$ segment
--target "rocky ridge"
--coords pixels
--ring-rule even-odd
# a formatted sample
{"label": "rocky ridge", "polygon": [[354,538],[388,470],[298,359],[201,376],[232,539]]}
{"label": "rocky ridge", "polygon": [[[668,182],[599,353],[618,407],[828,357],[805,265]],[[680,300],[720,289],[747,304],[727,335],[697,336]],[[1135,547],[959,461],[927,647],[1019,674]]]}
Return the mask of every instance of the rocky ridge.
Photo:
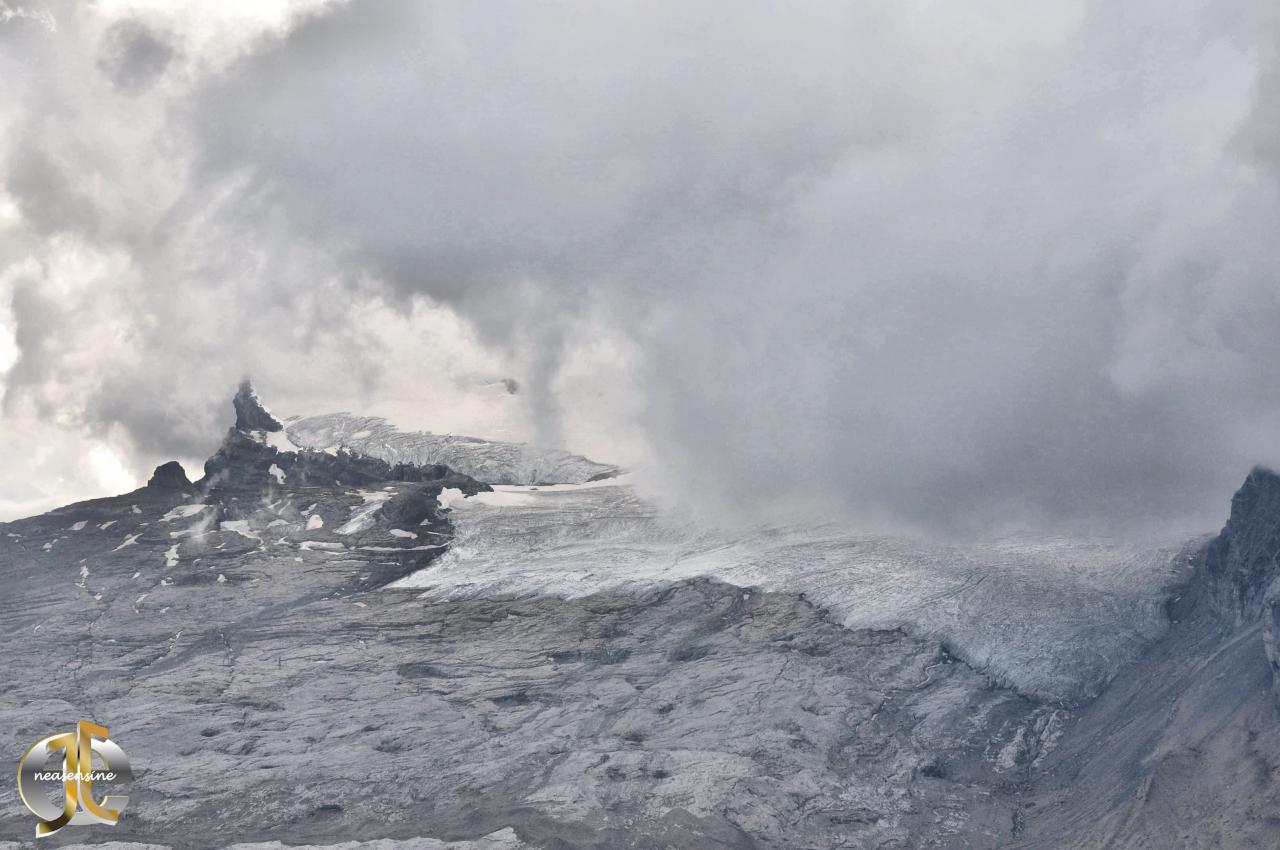
{"label": "rocky ridge", "polygon": [[1167,601],[1171,629],[1079,715],[1077,722],[1042,764],[1026,802],[1037,814],[1028,820],[1019,848],[1228,848],[1273,847],[1280,843],[1280,701],[1276,694],[1276,584],[1280,571],[1280,475],[1256,467],[1233,498],[1230,516],[1221,533],[1198,551],[1194,569]]}

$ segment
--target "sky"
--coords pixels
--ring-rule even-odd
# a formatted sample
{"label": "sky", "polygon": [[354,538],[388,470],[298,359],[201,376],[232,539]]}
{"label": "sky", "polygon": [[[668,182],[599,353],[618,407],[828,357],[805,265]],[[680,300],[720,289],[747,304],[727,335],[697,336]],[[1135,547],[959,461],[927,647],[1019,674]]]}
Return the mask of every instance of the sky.
{"label": "sky", "polygon": [[139,486],[156,464],[177,457],[194,475],[232,420],[229,396],[245,374],[280,415],[348,410],[386,415],[405,427],[553,444],[635,469],[638,485],[664,506],[725,522],[779,522],[820,511],[861,527],[948,536],[1022,533],[1135,535],[1166,528],[1212,530],[1252,464],[1280,464],[1280,10],[1271,0],[1054,0],[1050,2],[540,2],[24,2],[0,0],[0,504],[0,520]]}

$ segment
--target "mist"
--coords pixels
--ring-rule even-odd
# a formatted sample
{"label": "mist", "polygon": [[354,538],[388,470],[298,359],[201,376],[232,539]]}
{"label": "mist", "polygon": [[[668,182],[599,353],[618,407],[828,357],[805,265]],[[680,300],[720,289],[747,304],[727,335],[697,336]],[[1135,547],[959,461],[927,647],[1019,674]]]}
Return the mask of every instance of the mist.
{"label": "mist", "polygon": [[[230,388],[247,372],[291,413],[396,408],[412,426],[554,443],[636,469],[640,484],[668,504],[753,523],[821,511],[854,523],[942,535],[1033,531],[1138,534],[1156,527],[1211,529],[1252,464],[1280,464],[1280,15],[1264,2],[1012,3],[694,3],[402,4],[365,1],[202,12],[182,4],[0,5],[0,123],[0,386],[5,440],[30,448],[3,460],[0,506],[90,496],[169,458],[206,455],[228,423]],[[56,440],[73,451],[116,452],[96,478],[63,452],[35,452]],[[519,395],[491,390],[511,376]]]}

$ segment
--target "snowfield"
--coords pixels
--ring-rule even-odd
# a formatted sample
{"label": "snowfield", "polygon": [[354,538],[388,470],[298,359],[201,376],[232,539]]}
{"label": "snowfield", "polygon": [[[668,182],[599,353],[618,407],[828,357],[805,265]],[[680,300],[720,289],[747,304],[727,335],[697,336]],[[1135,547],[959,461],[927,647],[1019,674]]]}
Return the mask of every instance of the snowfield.
{"label": "snowfield", "polygon": [[451,502],[457,536],[449,551],[435,564],[396,583],[397,587],[421,588],[426,599],[451,600],[500,596],[573,598],[602,591],[643,591],[693,577],[712,577],[738,586],[802,594],[848,628],[900,629],[941,640],[963,660],[1026,694],[1070,704],[1096,694],[1118,669],[1168,628],[1163,599],[1185,572],[1184,541],[1140,545],[1064,539],[1036,540],[1006,539],[960,546],[854,532],[831,525],[761,527],[747,534],[725,535],[663,518],[629,486],[616,480],[550,487],[497,486],[495,491]]}
{"label": "snowfield", "polygon": [[292,450],[299,447],[332,453],[342,449],[381,459],[393,464],[408,463],[421,466],[444,464],[456,471],[491,484],[542,484],[583,483],[593,478],[618,474],[618,468],[559,450],[465,436],[400,431],[381,417],[334,413],[300,418],[288,422],[284,439]]}

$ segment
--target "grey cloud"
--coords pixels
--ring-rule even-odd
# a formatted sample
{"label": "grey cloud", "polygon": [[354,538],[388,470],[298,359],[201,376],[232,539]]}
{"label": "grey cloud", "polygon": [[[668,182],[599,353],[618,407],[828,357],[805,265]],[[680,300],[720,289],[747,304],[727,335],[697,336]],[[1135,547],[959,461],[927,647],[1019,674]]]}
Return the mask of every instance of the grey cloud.
{"label": "grey cloud", "polygon": [[[174,381],[195,375],[191,396],[223,376],[204,362],[224,357],[231,372],[256,371],[269,315],[291,329],[276,345],[293,351],[377,331],[343,325],[343,311],[382,297],[402,306],[423,298],[450,305],[523,365],[521,397],[548,440],[578,413],[556,391],[567,350],[579,334],[619,335],[630,344],[640,430],[656,454],[650,468],[685,501],[759,519],[815,501],[857,519],[949,532],[1036,527],[1130,529],[1152,521],[1212,523],[1250,463],[1279,461],[1280,405],[1277,197],[1240,166],[1248,156],[1273,157],[1276,29],[1256,26],[1255,3],[1150,0],[1125,11],[1092,1],[986,10],[893,3],[806,5],[803,10],[756,3],[502,5],[349,3],[303,19],[165,107],[157,137],[183,151],[182,187],[145,239],[118,227],[147,303],[184,317],[177,293],[198,292],[216,329],[189,347],[172,328],[143,335]],[[35,193],[57,219],[78,222],[51,180]],[[99,400],[86,413],[157,433]],[[309,291],[312,280],[330,280],[327,299]]]}
{"label": "grey cloud", "polygon": [[[277,190],[302,229],[342,240],[399,286],[462,302],[481,300],[474,286],[501,286],[534,275],[567,290],[690,231],[768,214],[787,193],[832,165],[851,145],[884,145],[909,129],[913,113],[887,85],[840,104],[840,112],[822,114],[852,82],[853,68],[842,68],[833,79],[820,64],[797,73],[790,45],[779,49],[754,20],[737,23],[714,6],[692,6],[669,22],[635,9],[633,21],[600,11],[557,9],[545,14],[511,3],[498,15],[452,4],[424,7],[356,3],[308,22],[209,87],[194,110],[211,167],[251,167]],[[845,47],[830,37],[808,46],[834,60]],[[726,68],[717,52],[763,50]],[[672,38],[685,25],[709,40]]]}
{"label": "grey cloud", "polygon": [[175,55],[174,47],[162,36],[137,20],[125,20],[113,24],[104,35],[98,66],[111,80],[117,88],[130,93],[136,93],[146,88],[165,70]]}
{"label": "grey cloud", "polygon": [[20,206],[26,219],[36,231],[46,235],[69,230],[93,235],[100,226],[99,212],[92,199],[82,192],[76,184],[74,166],[56,161],[37,139],[24,141],[9,159],[5,186]]}
{"label": "grey cloud", "polygon": [[1250,13],[1246,18],[1249,28],[1259,35],[1250,46],[1262,65],[1253,88],[1251,113],[1239,130],[1238,140],[1245,157],[1251,157],[1269,171],[1275,180],[1280,181],[1280,12],[1273,3],[1257,2],[1250,7]]}

